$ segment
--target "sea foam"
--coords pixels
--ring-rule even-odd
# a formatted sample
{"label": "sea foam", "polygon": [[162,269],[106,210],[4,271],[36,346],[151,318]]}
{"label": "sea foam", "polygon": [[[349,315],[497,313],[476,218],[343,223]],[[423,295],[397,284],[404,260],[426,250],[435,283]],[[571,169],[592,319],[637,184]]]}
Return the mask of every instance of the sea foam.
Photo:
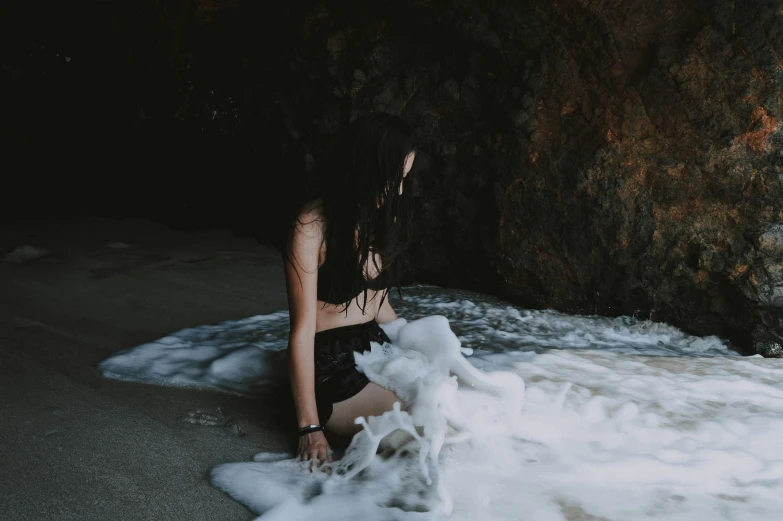
{"label": "sea foam", "polygon": [[[358,366],[374,381],[395,391],[407,406],[364,421],[365,426],[329,474],[310,471],[290,454],[259,454],[252,462],[226,463],[212,470],[213,483],[261,515],[262,520],[440,519],[553,520],[779,520],[783,506],[783,361],[739,356],[714,337],[691,337],[670,326],[629,318],[578,317],[547,311],[523,310],[486,296],[430,287],[407,288],[403,301],[392,301],[402,320],[383,326],[393,342],[356,356]],[[106,376],[166,385],[182,385],[253,396],[263,395],[268,383],[284,373],[288,314],[280,313],[180,331],[162,339],[115,355],[100,366]]]}

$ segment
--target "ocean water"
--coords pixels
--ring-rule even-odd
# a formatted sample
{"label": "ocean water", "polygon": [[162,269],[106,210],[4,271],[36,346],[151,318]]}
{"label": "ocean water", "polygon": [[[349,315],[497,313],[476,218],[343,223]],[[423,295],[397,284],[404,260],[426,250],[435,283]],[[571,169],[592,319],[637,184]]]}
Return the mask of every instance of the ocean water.
{"label": "ocean water", "polygon": [[[404,288],[402,301],[391,295],[400,320],[384,326],[393,342],[357,356],[357,362],[373,381],[397,391],[407,408],[364,420],[365,427],[330,473],[311,472],[291,454],[258,454],[253,461],[229,462],[212,469],[212,483],[257,512],[262,520],[379,520],[430,519],[534,521],[729,520],[783,520],[783,360],[738,356],[715,337],[695,338],[669,326],[635,319],[571,316],[549,311],[526,311],[485,295],[425,286]],[[285,372],[288,314],[283,312],[183,330],[116,355],[100,364],[104,376],[163,385],[178,385],[253,396],[261,395]]]}

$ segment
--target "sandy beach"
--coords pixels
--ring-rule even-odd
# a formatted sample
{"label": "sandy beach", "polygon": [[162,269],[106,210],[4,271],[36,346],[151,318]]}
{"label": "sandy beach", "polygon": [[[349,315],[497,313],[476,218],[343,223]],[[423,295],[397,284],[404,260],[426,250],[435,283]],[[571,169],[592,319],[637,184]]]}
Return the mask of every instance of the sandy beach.
{"label": "sandy beach", "polygon": [[238,238],[226,231],[194,232],[173,231],[151,221],[97,218],[4,227],[0,236],[0,417],[4,421],[0,436],[0,480],[2,519],[9,521],[36,519],[57,520],[252,520],[252,513],[208,484],[208,471],[216,464],[250,459],[256,452],[293,450],[293,439],[258,401],[208,392],[113,381],[101,376],[95,366],[114,352],[150,341],[182,328],[257,315],[287,307],[282,267],[278,254],[248,238]]}

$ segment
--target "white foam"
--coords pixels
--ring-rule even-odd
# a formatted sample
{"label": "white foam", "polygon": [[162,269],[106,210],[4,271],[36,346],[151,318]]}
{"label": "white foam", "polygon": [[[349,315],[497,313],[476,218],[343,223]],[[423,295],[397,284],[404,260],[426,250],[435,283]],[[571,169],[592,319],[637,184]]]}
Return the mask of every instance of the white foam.
{"label": "white foam", "polygon": [[[252,462],[224,464],[213,470],[213,483],[269,520],[426,519],[450,519],[546,520],[780,520],[783,503],[783,361],[736,355],[717,338],[693,338],[670,326],[627,318],[575,317],[552,312],[522,310],[485,296],[428,287],[408,288],[403,301],[393,303],[399,315],[409,320],[385,326],[395,345],[375,346],[356,360],[372,380],[395,390],[411,408],[366,420],[370,430],[359,434],[342,462],[334,464],[332,475],[309,471],[289,455],[261,454]],[[160,340],[117,355],[100,365],[107,376],[168,385],[186,385],[254,396],[284,370],[288,317],[283,313],[179,331]],[[382,434],[402,427],[408,430],[383,439]]]}
{"label": "white foam", "polygon": [[50,252],[44,249],[38,248],[28,245],[23,245],[16,248],[4,256],[4,259],[9,262],[16,263],[22,263],[36,260],[49,255]]}

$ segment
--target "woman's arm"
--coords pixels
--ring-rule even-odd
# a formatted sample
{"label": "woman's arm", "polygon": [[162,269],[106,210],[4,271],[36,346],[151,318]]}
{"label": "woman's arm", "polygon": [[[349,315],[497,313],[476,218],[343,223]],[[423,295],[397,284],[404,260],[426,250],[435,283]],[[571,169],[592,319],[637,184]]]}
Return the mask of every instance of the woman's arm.
{"label": "woman's arm", "polygon": [[[317,302],[317,276],[322,235],[321,223],[315,212],[305,212],[291,235],[289,246],[290,258],[285,261],[285,273],[290,315],[289,360],[289,374],[299,428],[319,423],[315,398],[314,377],[314,339],[316,328]],[[328,445],[322,432],[315,432],[301,438],[299,450],[301,459],[315,459],[320,462],[330,460]]]}

